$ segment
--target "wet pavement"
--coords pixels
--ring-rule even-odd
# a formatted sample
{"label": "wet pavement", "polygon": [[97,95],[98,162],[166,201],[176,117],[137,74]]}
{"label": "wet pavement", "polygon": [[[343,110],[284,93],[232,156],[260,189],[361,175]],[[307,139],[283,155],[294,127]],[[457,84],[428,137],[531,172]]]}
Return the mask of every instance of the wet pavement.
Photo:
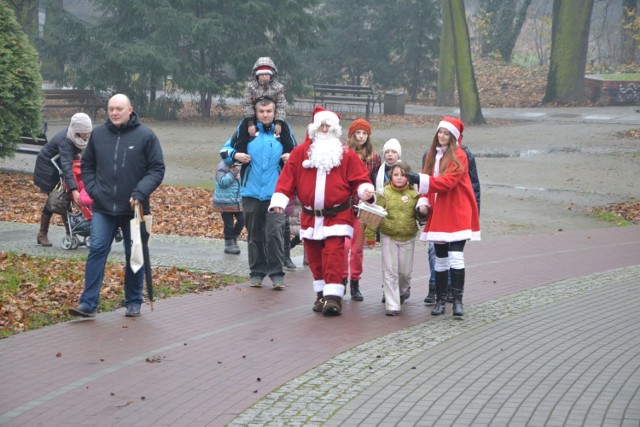
{"label": "wet pavement", "polygon": [[[157,301],[153,313],[145,304],[141,318],[125,318],[123,309],[99,314],[94,320],[75,320],[0,340],[0,425],[120,425],[124,426],[227,425],[592,425],[640,426],[640,250],[640,225],[500,238],[469,243],[465,249],[467,272],[464,320],[453,320],[449,304],[446,316],[434,317],[422,301],[427,292],[428,268],[425,245],[417,243],[411,296],[398,317],[385,316],[381,298],[379,250],[366,250],[362,283],[364,302],[345,300],[343,316],[328,319],[310,310],[314,297],[309,270],[302,267],[286,275],[286,290],[254,289],[244,283],[219,290]],[[169,265],[248,276],[245,245],[240,256],[223,254],[221,240],[154,235],[152,245],[153,265]],[[85,257],[87,248],[65,251],[59,246],[64,232],[59,226],[52,230],[53,249],[35,245],[36,225],[0,222],[0,249],[39,255]],[[635,110],[624,108],[622,113],[607,109],[610,120],[630,120]],[[592,110],[574,109],[561,114],[578,114],[582,121],[601,115]],[[115,244],[111,259],[122,260],[122,247]],[[293,261],[302,266],[301,251],[296,247]],[[565,120],[556,114],[544,120]]]}
{"label": "wet pavement", "polygon": [[[314,296],[309,271],[304,267],[287,274],[285,291],[250,288],[247,283],[209,292],[157,301],[153,313],[145,304],[141,318],[124,318],[124,309],[100,314],[93,320],[75,320],[0,340],[0,425],[434,425],[564,425],[583,421],[583,425],[637,425],[640,421],[640,335],[637,326],[640,316],[640,226],[507,238],[470,243],[465,251],[467,263],[466,312],[464,320],[452,320],[450,305],[446,316],[434,317],[422,301],[427,292],[428,270],[425,245],[418,244],[410,298],[398,317],[387,317],[380,299],[379,250],[366,251],[362,284],[365,301],[358,304],[346,298],[343,316],[330,319],[310,311]],[[241,256],[222,255],[222,242],[158,235],[152,244],[155,262],[210,271],[246,272],[245,247]],[[1,249],[10,247],[26,253],[82,257],[88,249],[41,248],[35,244],[35,227],[3,222],[0,226]],[[53,232],[54,243],[62,234],[61,228]]]}

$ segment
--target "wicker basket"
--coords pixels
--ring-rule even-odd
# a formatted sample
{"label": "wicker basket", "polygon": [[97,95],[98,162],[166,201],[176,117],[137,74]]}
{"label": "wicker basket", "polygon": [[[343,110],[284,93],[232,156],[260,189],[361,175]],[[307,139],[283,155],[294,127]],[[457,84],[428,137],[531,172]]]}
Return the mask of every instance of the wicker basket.
{"label": "wicker basket", "polygon": [[359,210],[358,217],[361,222],[369,226],[376,228],[381,224],[383,220],[387,215],[387,211],[380,206],[376,205],[370,205],[365,203],[361,201],[358,205]]}

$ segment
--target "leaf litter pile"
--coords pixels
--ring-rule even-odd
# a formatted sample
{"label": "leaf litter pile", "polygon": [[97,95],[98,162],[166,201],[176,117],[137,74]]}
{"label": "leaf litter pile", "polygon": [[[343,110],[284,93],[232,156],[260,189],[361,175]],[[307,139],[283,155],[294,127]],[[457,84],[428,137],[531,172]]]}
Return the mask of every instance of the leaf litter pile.
{"label": "leaf litter pile", "polygon": [[[77,304],[84,285],[84,260],[47,258],[14,253],[0,252],[0,338],[16,333],[68,320],[67,308]],[[196,293],[217,290],[242,278],[211,273],[194,272],[174,267],[153,268],[155,299],[162,299],[186,293]],[[121,307],[124,300],[123,284],[124,278],[124,266],[120,263],[107,263],[103,285],[101,290],[99,311],[110,311]]]}
{"label": "leaf litter pile", "polygon": [[[0,252],[0,338],[24,331],[68,320],[67,307],[77,304],[83,286],[84,274],[84,260],[57,259]],[[211,209],[211,191],[198,188],[161,186],[154,194],[150,205],[154,214],[153,233],[158,234],[223,239],[223,225],[220,215]],[[538,107],[544,93],[548,70],[544,67],[531,69],[479,60],[474,66],[480,96],[484,107]],[[0,221],[7,221],[37,224],[46,196],[37,190],[30,175],[0,172]],[[157,298],[165,298],[190,292],[204,292],[220,288],[244,279],[209,273],[193,272],[176,268],[154,268],[154,280]],[[122,306],[123,296],[123,264],[107,263],[99,311],[113,310]],[[640,200],[608,205],[602,209],[635,224],[640,223]],[[439,117],[399,116],[378,116],[373,119],[374,124],[383,125],[411,124],[420,126],[436,124]],[[640,139],[640,129],[632,129],[614,136],[621,138]],[[59,215],[55,215],[54,224],[63,225]]]}
{"label": "leaf litter pile", "polygon": [[[0,252],[0,338],[31,329],[68,320],[67,308],[77,304],[84,285],[84,261],[31,256]],[[161,186],[154,194],[151,208],[154,213],[153,234],[214,238],[223,239],[223,224],[220,215],[211,209],[211,191],[198,188]],[[0,221],[6,221],[35,224],[39,223],[40,213],[47,197],[35,187],[30,175],[0,172],[0,190],[2,201],[0,208]],[[181,268],[153,268],[155,297],[161,299],[192,292],[205,292],[245,280],[240,277],[189,271]],[[101,294],[99,311],[108,311],[121,307],[124,299],[123,290],[123,265],[118,263],[107,263]],[[60,215],[54,215],[53,223],[62,226]]]}

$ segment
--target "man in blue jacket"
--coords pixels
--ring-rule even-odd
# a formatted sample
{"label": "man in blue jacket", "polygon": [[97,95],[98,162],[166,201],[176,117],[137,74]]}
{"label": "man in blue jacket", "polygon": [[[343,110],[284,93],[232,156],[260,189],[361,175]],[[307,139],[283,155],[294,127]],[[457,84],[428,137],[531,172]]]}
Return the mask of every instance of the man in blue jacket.
{"label": "man in blue jacket", "polygon": [[248,237],[248,253],[250,273],[250,286],[260,288],[265,277],[269,275],[274,290],[281,290],[285,287],[283,267],[284,257],[283,240],[284,216],[267,211],[283,164],[288,158],[294,144],[284,142],[288,140],[295,141],[293,138],[280,140],[274,135],[275,103],[271,98],[260,98],[255,105],[258,133],[244,144],[243,139],[247,135],[239,134],[235,146],[231,140],[221,149],[221,155],[229,165],[235,161],[241,163],[241,192],[243,209]]}
{"label": "man in blue jacket", "polygon": [[130,221],[133,216],[132,205],[142,204],[144,214],[150,214],[149,198],[151,194],[162,182],[165,171],[163,156],[159,141],[154,133],[148,128],[140,123],[128,97],[122,94],[116,94],[108,102],[108,119],[106,123],[96,128],[92,133],[82,158],[81,169],[85,188],[93,200],[93,214],[91,224],[91,244],[85,270],[85,284],[79,306],[68,310],[71,315],[86,317],[95,317],[107,259],[111,248],[111,243],[119,226],[122,230],[126,261],[124,285],[126,317],[139,317],[142,296],[144,268],[134,274],[130,266],[131,246]]}

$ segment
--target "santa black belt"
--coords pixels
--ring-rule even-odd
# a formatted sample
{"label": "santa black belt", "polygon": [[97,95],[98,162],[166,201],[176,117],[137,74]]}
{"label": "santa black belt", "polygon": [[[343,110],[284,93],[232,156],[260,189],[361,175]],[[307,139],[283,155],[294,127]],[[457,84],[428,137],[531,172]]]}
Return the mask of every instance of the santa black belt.
{"label": "santa black belt", "polygon": [[345,202],[332,208],[327,208],[319,210],[315,210],[307,209],[303,205],[302,210],[305,214],[312,215],[318,217],[322,216],[331,217],[335,216],[339,213],[348,209],[351,205],[351,201],[350,199]]}

